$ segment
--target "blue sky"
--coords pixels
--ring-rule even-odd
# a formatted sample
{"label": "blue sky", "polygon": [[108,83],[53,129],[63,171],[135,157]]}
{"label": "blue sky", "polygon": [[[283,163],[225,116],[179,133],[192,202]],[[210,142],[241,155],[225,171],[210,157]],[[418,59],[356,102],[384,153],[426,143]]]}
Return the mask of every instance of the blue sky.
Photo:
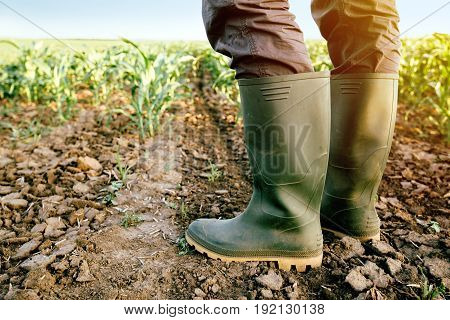
{"label": "blue sky", "polygon": [[[206,40],[201,17],[201,0],[64,0],[0,0],[0,38],[48,38],[49,36],[3,5],[5,3],[56,37],[61,38],[102,38],[115,39],[119,37],[125,37],[134,39],[179,40]],[[397,0],[397,4],[401,17],[401,30],[404,31],[444,4],[449,0]],[[450,33],[450,3],[445,8],[405,34],[410,37],[419,36],[435,32]],[[310,0],[291,0],[291,8],[303,30],[307,39],[320,39],[320,34],[310,14]]]}

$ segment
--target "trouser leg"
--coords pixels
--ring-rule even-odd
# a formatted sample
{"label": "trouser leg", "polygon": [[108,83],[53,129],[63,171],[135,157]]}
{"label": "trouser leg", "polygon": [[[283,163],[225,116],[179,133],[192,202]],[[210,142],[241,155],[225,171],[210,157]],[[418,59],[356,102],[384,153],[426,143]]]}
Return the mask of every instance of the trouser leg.
{"label": "trouser leg", "polygon": [[313,0],[311,6],[312,14],[323,36],[327,40],[330,56],[334,66],[333,74],[350,73],[398,73],[400,58],[400,44],[398,24],[399,18],[396,8],[395,0]]}
{"label": "trouser leg", "polygon": [[203,0],[203,18],[208,38],[214,50],[231,58],[231,68],[235,69],[237,73],[236,78],[254,78],[301,73],[314,71],[308,55],[302,32],[294,20],[295,16],[289,12],[289,0]]}

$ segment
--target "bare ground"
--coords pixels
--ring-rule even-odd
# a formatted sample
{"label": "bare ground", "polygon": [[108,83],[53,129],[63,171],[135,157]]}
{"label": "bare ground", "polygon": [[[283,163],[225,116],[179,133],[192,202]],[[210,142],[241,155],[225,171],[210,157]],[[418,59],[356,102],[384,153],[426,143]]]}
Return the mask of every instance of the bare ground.
{"label": "bare ground", "polygon": [[[174,109],[175,118],[167,121],[163,131],[158,137],[141,142],[131,133],[118,133],[124,119],[117,118],[108,129],[99,120],[98,111],[88,110],[82,111],[77,120],[54,130],[47,136],[33,143],[13,143],[4,135],[0,153],[0,298],[7,299],[317,299],[392,299],[447,298],[450,283],[449,252],[449,154],[445,146],[417,140],[403,134],[401,128],[396,134],[389,162],[380,189],[380,197],[377,205],[382,224],[382,241],[362,244],[350,238],[337,239],[325,232],[324,266],[304,273],[279,271],[273,263],[226,263],[209,259],[187,247],[183,237],[184,230],[191,221],[200,217],[231,218],[243,211],[251,195],[251,174],[242,137],[242,126],[237,120],[236,109],[205,87],[201,95],[197,93],[189,104],[180,102]],[[130,167],[125,185],[117,192],[111,187],[121,179],[117,163]]]}

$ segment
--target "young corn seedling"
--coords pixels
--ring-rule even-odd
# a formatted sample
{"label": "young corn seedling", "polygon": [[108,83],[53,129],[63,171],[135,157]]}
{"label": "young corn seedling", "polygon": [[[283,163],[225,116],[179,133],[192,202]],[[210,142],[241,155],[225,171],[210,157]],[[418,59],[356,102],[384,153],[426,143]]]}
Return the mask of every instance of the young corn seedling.
{"label": "young corn seedling", "polygon": [[422,276],[422,282],[420,287],[421,291],[420,298],[422,300],[433,300],[441,297],[445,297],[446,292],[446,288],[444,284],[442,282],[438,285],[430,284],[428,279],[423,270],[420,266],[419,270]]}
{"label": "young corn seedling", "polygon": [[189,245],[187,242],[187,241],[184,236],[179,236],[181,237],[177,238],[176,243],[179,249],[178,255],[181,256],[189,254],[193,252],[193,250]]}
{"label": "young corn seedling", "polygon": [[133,213],[125,213],[125,214],[120,223],[122,227],[127,228],[133,226],[135,226],[144,221],[143,220],[140,216],[139,216]]}
{"label": "young corn seedling", "polygon": [[222,173],[216,164],[215,164],[210,161],[209,163],[210,165],[210,172],[208,175],[208,181],[212,183],[216,182],[218,180],[222,177]]}
{"label": "young corn seedling", "polygon": [[116,157],[116,163],[117,163],[115,168],[118,174],[118,178],[122,183],[122,185],[125,185],[128,179],[128,175],[130,170],[130,168],[127,164],[123,164],[123,163],[119,154],[117,154]]}
{"label": "young corn seedling", "polygon": [[122,181],[113,181],[109,186],[100,190],[104,195],[99,198],[101,198],[103,203],[107,205],[115,204],[114,203],[115,198],[116,200],[117,193],[123,186],[124,185]]}
{"label": "young corn seedling", "polygon": [[188,214],[188,209],[185,203],[183,202],[181,202],[180,209],[181,216],[184,218],[187,218]]}
{"label": "young corn seedling", "polygon": [[165,202],[167,203],[165,203],[167,207],[174,210],[178,209],[178,207],[176,203],[168,201]]}
{"label": "young corn seedling", "polygon": [[43,125],[39,120],[34,119],[30,122],[25,124],[21,124],[20,126],[14,126],[10,124],[5,124],[5,127],[11,130],[11,139],[14,144],[20,141],[25,142],[34,143],[38,141],[41,137],[49,132],[49,129]]}

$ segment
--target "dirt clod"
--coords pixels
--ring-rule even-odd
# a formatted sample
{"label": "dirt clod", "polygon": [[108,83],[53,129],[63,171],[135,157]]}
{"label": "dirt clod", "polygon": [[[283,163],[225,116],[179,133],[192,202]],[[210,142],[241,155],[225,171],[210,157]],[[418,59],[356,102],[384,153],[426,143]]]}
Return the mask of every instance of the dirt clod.
{"label": "dirt clod", "polygon": [[88,264],[87,261],[83,260],[80,267],[79,266],[79,271],[78,275],[76,279],[77,282],[88,282],[93,281],[95,280],[94,276],[90,273],[90,269]]}
{"label": "dirt clod", "polygon": [[393,282],[393,279],[388,275],[379,267],[374,263],[370,261],[367,261],[363,267],[358,267],[361,273],[372,281],[375,286],[379,288],[384,288],[388,287],[389,284]]}
{"label": "dirt clod", "polygon": [[436,258],[430,258],[428,257],[424,259],[424,263],[427,268],[428,268],[430,273],[435,277],[442,280],[443,284],[448,288],[450,288],[450,264],[449,262],[442,259]]}
{"label": "dirt clod", "polygon": [[362,275],[359,269],[354,269],[350,271],[350,273],[346,276],[345,280],[355,291],[360,292],[369,288],[373,285],[373,282]]}
{"label": "dirt clod", "polygon": [[350,258],[360,256],[364,254],[365,250],[360,241],[351,237],[342,237],[344,238],[340,239],[339,244],[334,248],[336,252],[336,255],[345,260],[350,259]]}
{"label": "dirt clod", "polygon": [[31,252],[38,248],[39,246],[42,242],[42,236],[35,238],[24,244],[18,249],[16,253],[12,258],[16,260],[26,258],[30,256]]}
{"label": "dirt clod", "polygon": [[197,297],[201,297],[202,298],[206,297],[206,293],[202,290],[200,288],[196,288],[195,287],[194,292]]}
{"label": "dirt clod", "polygon": [[56,280],[54,276],[50,272],[45,269],[41,268],[42,269],[37,269],[32,271],[28,273],[26,278],[23,283],[24,287],[27,289],[36,289],[40,291],[50,291],[54,287]]}
{"label": "dirt clod", "polygon": [[3,200],[2,203],[3,204],[13,209],[22,209],[27,207],[28,203],[28,201],[23,199],[5,199],[7,200]]}
{"label": "dirt clod", "polygon": [[219,285],[215,283],[215,284],[212,285],[211,290],[213,293],[217,293],[220,289],[220,286]]}
{"label": "dirt clod", "polygon": [[29,231],[32,233],[40,233],[44,232],[47,226],[47,224],[45,223],[42,223],[34,225],[32,229]]}
{"label": "dirt clod", "polygon": [[76,183],[73,187],[73,190],[77,193],[81,195],[83,195],[89,193],[90,189],[90,187],[86,184],[79,182],[80,183]]}
{"label": "dirt clod", "polygon": [[386,260],[386,265],[389,272],[392,276],[396,275],[398,273],[402,270],[402,262],[398,260],[388,257]]}
{"label": "dirt clod", "polygon": [[271,290],[267,289],[263,289],[262,288],[261,293],[262,298],[267,299],[271,299],[273,298],[273,294]]}
{"label": "dirt clod", "polygon": [[7,274],[1,274],[0,277],[0,284],[2,284],[8,281],[9,279],[9,275]]}
{"label": "dirt clod", "polygon": [[78,222],[81,222],[84,218],[85,217],[85,213],[84,209],[79,209],[79,210],[72,212],[69,216],[68,220],[70,225],[74,225]]}
{"label": "dirt clod", "polygon": [[64,256],[72,252],[76,248],[76,244],[75,241],[67,240],[69,241],[65,241],[61,244],[57,246],[57,250],[54,253],[57,257],[62,256]]}
{"label": "dirt clod", "polygon": [[78,160],[78,166],[81,170],[86,171],[92,170],[97,171],[101,171],[102,169],[102,165],[95,159],[87,156],[85,157],[79,157]]}
{"label": "dirt clod", "polygon": [[47,238],[57,238],[64,234],[66,232],[60,229],[64,229],[66,227],[63,221],[59,218],[55,217],[51,217],[51,218],[46,219],[46,224],[47,224],[44,235]]}
{"label": "dirt clod", "polygon": [[52,255],[51,256],[47,256],[42,254],[38,254],[38,255],[33,256],[27,260],[26,260],[20,264],[20,267],[28,271],[31,271],[40,268],[44,268],[55,260],[56,256]]}
{"label": "dirt clod", "polygon": [[283,278],[272,269],[270,269],[266,275],[262,275],[256,278],[256,282],[260,284],[269,289],[277,291],[281,289],[283,284]]}
{"label": "dirt clod", "polygon": [[381,255],[385,255],[396,252],[395,251],[395,249],[387,243],[383,241],[373,240],[372,241],[370,244],[370,247],[376,254]]}
{"label": "dirt clod", "polygon": [[15,232],[2,229],[0,229],[0,241],[2,241],[12,238],[16,236]]}

